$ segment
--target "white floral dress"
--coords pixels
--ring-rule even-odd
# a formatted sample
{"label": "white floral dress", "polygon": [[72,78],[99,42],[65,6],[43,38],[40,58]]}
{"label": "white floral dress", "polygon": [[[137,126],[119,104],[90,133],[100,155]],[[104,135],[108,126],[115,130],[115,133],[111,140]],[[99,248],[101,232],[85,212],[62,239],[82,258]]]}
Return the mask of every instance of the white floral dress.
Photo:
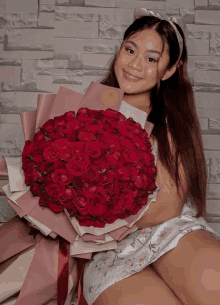
{"label": "white floral dress", "polygon": [[[195,210],[188,199],[187,199],[180,216],[168,220],[152,228],[139,229],[129,235],[118,243],[118,248],[114,250],[103,251],[93,254],[92,258],[86,263],[84,273],[84,284],[83,282],[84,296],[88,304],[91,305],[101,293],[110,286],[138,272],[156,260],[165,253],[176,247],[181,237],[194,230],[200,230],[198,229],[209,231],[216,239],[220,240],[220,235],[213,230],[202,217],[198,218],[195,218]],[[157,153],[157,145],[155,140],[153,147],[153,151],[155,158],[155,163],[156,165]],[[72,300],[71,305],[77,305],[77,291]],[[155,189],[155,198],[157,193],[159,189]]]}

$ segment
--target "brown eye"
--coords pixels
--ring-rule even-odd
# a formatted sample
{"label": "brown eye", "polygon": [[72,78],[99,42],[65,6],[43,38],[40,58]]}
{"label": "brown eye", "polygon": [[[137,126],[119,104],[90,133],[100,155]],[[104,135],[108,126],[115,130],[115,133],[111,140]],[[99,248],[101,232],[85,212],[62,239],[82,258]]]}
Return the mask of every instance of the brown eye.
{"label": "brown eye", "polygon": [[[126,49],[125,47],[126,51],[130,51],[134,52],[134,50],[130,48],[126,47]],[[131,54],[131,53],[130,52],[130,54]],[[133,54],[133,53],[132,52],[132,54]]]}
{"label": "brown eye", "polygon": [[151,57],[147,57],[147,59],[149,59],[151,63],[154,62],[158,61],[157,60]]}

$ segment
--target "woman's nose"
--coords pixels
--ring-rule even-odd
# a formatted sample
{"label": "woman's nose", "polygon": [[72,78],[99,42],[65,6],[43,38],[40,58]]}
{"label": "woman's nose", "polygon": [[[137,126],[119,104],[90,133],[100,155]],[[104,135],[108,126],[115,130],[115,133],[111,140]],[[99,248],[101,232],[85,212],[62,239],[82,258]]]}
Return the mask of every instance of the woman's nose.
{"label": "woman's nose", "polygon": [[133,69],[138,70],[140,70],[138,71],[142,70],[142,64],[141,55],[137,56],[136,56],[130,61],[131,62],[127,65]]}

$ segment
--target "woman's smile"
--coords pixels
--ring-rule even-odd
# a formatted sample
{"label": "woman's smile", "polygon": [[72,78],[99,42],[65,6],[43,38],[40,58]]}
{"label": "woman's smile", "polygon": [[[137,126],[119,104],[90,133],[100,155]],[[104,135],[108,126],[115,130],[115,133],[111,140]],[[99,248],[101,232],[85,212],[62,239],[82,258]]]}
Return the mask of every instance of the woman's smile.
{"label": "woman's smile", "polygon": [[143,78],[136,77],[130,74],[129,74],[123,70],[123,74],[125,79],[129,81],[135,83],[133,82],[137,82],[141,80]]}

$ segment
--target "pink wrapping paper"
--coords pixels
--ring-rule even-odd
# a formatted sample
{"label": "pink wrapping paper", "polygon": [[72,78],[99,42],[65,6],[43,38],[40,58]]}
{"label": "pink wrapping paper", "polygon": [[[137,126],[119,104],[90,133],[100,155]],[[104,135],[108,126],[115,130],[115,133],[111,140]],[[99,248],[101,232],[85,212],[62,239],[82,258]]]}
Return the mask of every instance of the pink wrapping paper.
{"label": "pink wrapping paper", "polygon": [[[31,216],[52,230],[48,238],[39,232],[36,238],[28,234],[30,228],[16,217],[11,221],[0,227],[0,237],[4,244],[4,248],[0,249],[0,271],[7,267],[20,252],[26,251],[32,247],[36,247],[36,252],[18,298],[16,305],[30,304],[35,305],[39,305],[39,296],[43,296],[40,300],[44,303],[56,297],[57,270],[53,269],[57,266],[58,248],[58,240],[57,235],[62,237],[71,244],[74,243],[77,233],[69,219],[67,210],[57,214],[46,208],[41,207],[38,203],[39,197],[33,197],[30,191],[28,191],[17,199],[18,206],[8,198],[8,202],[21,218],[27,215]],[[61,86],[60,86],[57,94],[39,94],[38,101],[37,110],[26,112],[21,114],[21,118],[25,141],[29,140],[33,140],[34,135],[47,120],[63,114],[68,111],[76,111],[82,107],[86,107],[90,109],[104,110],[110,108],[119,111],[124,92],[120,89],[107,86],[92,82],[91,83],[85,95],[79,93]],[[108,233],[116,242],[121,240],[137,228],[134,223],[129,229],[130,224],[136,220],[146,206],[144,206],[136,215],[132,215],[125,219],[129,223]],[[73,287],[76,286],[78,281],[74,257],[87,259],[91,259],[92,253],[83,253],[72,256],[70,260],[69,272],[73,280]],[[87,233],[82,236],[83,241],[105,240],[104,234],[97,235]],[[3,157],[0,166],[0,177],[5,180],[8,176],[7,165]],[[146,121],[145,129],[149,136],[154,125]],[[40,265],[42,260],[44,260],[44,264]],[[14,244],[10,241],[14,241]]]}

